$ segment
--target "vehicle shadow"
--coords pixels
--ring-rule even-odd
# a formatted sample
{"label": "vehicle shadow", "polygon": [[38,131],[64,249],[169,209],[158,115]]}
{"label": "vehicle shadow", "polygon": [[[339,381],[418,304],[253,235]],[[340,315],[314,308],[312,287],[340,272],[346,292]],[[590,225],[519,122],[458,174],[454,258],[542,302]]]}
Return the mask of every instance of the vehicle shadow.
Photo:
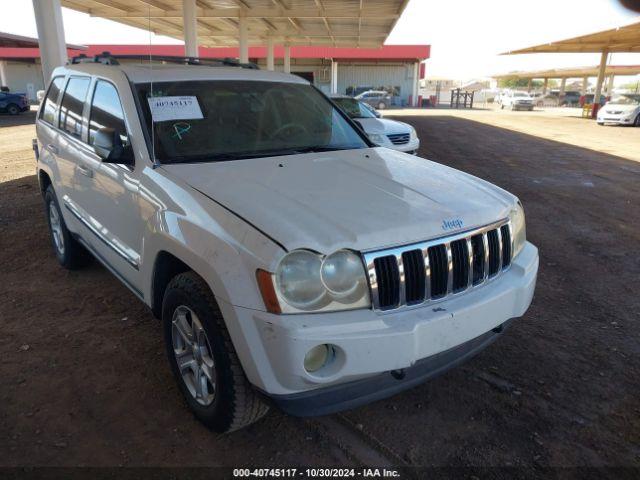
{"label": "vehicle shadow", "polygon": [[16,115],[0,114],[0,129],[2,128],[9,127],[33,124],[35,124],[35,121],[37,112],[34,110],[30,110],[23,113]]}

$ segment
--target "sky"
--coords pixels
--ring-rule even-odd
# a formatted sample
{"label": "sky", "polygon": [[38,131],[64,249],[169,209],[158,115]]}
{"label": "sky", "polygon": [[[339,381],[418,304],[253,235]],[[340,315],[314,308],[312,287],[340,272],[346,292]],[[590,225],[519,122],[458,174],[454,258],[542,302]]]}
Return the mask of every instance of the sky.
{"label": "sky", "polygon": [[[577,66],[593,66],[599,63],[599,54],[546,54],[497,56],[502,52],[611,28],[640,19],[639,14],[627,11],[615,0],[538,0],[531,2],[503,0],[411,0],[403,15],[388,39],[386,44],[431,44],[431,57],[427,63],[427,75],[466,80],[517,70],[531,70]],[[181,44],[180,40],[151,34],[144,31],[63,8],[63,17],[67,42],[79,44],[125,43]],[[10,3],[11,15],[0,15],[0,31],[36,37],[37,33],[31,0],[0,0],[0,4]],[[640,53],[626,54],[611,54],[610,64],[627,64],[640,65]],[[640,80],[638,77],[618,77],[616,84]]]}

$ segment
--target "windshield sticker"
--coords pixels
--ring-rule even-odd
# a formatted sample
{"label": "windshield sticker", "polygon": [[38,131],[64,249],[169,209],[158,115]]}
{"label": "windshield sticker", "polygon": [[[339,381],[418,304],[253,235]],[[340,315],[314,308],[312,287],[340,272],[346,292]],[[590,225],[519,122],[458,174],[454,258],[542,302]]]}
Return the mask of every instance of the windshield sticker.
{"label": "windshield sticker", "polygon": [[191,129],[191,125],[187,123],[183,122],[179,122],[172,125],[175,132],[172,136],[181,140],[183,139],[183,135],[187,133]]}
{"label": "windshield sticker", "polygon": [[174,120],[182,120],[203,119],[203,115],[196,96],[165,96],[159,97],[147,98],[152,116],[154,122],[160,122]]}

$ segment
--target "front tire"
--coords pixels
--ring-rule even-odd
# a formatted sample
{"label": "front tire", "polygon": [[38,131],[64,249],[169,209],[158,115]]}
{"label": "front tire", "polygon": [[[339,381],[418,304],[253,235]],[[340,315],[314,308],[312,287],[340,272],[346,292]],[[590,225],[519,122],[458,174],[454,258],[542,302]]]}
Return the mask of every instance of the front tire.
{"label": "front tire", "polygon": [[60,265],[69,270],[74,270],[83,266],[87,260],[87,255],[86,251],[73,237],[67,228],[58,203],[53,187],[50,185],[47,189],[44,196],[47,218],[52,245],[55,255]]}
{"label": "front tire", "polygon": [[258,396],[248,381],[243,371],[216,301],[206,283],[192,271],[175,276],[165,291],[162,309],[162,318],[166,351],[173,374],[186,401],[196,418],[212,430],[221,433],[237,430],[257,421],[267,413],[269,408]]}
{"label": "front tire", "polygon": [[378,105],[378,110],[382,110],[386,109],[387,106],[386,105],[384,102],[380,102]]}
{"label": "front tire", "polygon": [[640,112],[636,117],[635,122],[634,120],[633,126],[638,127],[640,127]]}

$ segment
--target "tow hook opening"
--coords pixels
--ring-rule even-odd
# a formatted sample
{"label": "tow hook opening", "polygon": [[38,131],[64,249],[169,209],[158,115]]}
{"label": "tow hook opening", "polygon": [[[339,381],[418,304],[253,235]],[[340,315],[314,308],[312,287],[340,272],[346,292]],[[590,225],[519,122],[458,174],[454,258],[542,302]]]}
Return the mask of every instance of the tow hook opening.
{"label": "tow hook opening", "polygon": [[390,372],[393,377],[397,380],[401,380],[405,378],[406,374],[404,369],[400,369],[398,370],[393,370]]}

